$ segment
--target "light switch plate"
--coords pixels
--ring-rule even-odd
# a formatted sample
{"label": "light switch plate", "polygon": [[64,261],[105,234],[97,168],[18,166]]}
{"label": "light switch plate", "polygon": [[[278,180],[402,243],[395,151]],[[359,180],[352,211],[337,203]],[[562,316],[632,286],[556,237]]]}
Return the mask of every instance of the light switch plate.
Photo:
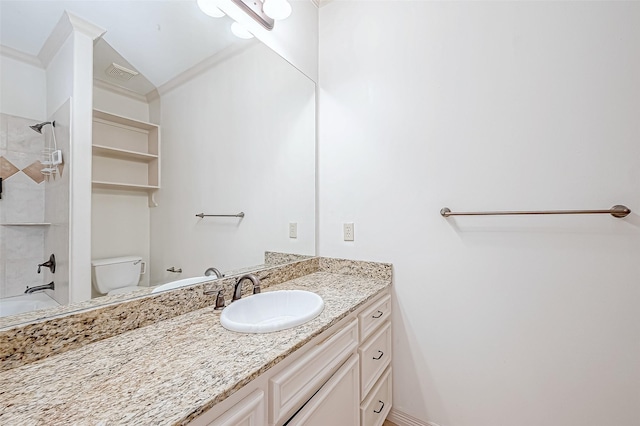
{"label": "light switch plate", "polygon": [[289,238],[296,239],[297,237],[297,223],[289,223]]}

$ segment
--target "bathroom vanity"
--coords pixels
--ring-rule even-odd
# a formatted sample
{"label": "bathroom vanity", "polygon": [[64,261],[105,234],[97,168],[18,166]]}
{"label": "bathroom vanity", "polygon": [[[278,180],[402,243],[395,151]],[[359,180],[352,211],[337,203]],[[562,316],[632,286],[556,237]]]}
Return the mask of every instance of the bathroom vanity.
{"label": "bathroom vanity", "polygon": [[245,424],[266,425],[347,425],[378,426],[382,424],[392,406],[391,379],[391,349],[390,296],[388,290],[383,290],[374,300],[359,308],[319,335],[226,400],[193,420],[191,425],[241,425]]}
{"label": "bathroom vanity", "polygon": [[[270,284],[268,279],[263,280],[263,291],[296,289],[312,291],[324,298],[324,310],[318,317],[297,327],[272,333],[256,334],[236,333],[223,328],[219,320],[220,312],[208,306],[10,369],[0,373],[1,403],[0,424],[122,424],[265,425],[381,425],[392,406],[391,337],[390,304],[391,265],[320,258],[297,262],[307,264],[307,274]],[[203,290],[209,283],[149,296],[141,301],[144,312],[164,297],[177,297]],[[287,276],[285,266],[269,273],[269,277]]]}

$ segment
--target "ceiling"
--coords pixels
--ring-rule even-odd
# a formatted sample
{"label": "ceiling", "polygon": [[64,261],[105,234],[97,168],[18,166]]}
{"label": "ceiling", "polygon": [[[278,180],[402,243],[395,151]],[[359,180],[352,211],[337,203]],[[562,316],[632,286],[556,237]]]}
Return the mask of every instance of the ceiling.
{"label": "ceiling", "polygon": [[[0,44],[36,57],[65,10],[106,30],[103,38],[127,63],[149,80],[153,86],[158,87],[190,68],[238,41],[230,30],[231,18],[212,18],[201,12],[194,0],[166,0],[162,1],[146,0],[126,1],[122,0],[40,1],[12,1],[0,0]],[[107,49],[96,49],[96,55],[102,50]]]}

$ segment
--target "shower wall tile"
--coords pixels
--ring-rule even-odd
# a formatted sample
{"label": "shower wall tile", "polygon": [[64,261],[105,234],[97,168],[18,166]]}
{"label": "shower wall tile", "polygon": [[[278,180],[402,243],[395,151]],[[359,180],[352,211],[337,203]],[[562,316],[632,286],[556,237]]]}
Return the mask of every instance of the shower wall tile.
{"label": "shower wall tile", "polygon": [[53,224],[47,228],[44,240],[44,257],[48,258],[51,253],[55,254],[56,258],[56,270],[55,274],[51,274],[48,269],[45,272],[44,283],[55,282],[55,289],[53,293],[47,293],[53,298],[62,305],[68,304],[70,299],[69,278],[69,224]]}
{"label": "shower wall tile", "polygon": [[39,184],[43,182],[45,178],[41,171],[43,167],[42,163],[38,159],[31,164],[25,168],[21,170],[37,184]]}
{"label": "shower wall tile", "polygon": [[3,239],[6,250],[4,258],[7,260],[17,260],[27,258],[43,258],[44,240],[45,232],[44,227],[6,226],[3,229]]}
{"label": "shower wall tile", "polygon": [[[44,148],[45,138],[45,134],[40,134],[29,128],[29,126],[42,121],[7,115],[7,150],[11,151],[36,154],[39,155]],[[48,128],[47,130],[43,130],[43,132],[48,132]]]}
{"label": "shower wall tile", "polygon": [[[37,165],[30,167],[39,159],[45,143],[45,136],[34,132],[28,125],[43,121],[0,114],[0,157],[0,168],[4,177],[2,198],[0,202],[0,223],[42,222],[44,218],[45,186],[36,171]],[[9,297],[23,294],[26,286],[41,285],[44,280],[44,274],[37,274],[37,265],[43,262],[45,227],[26,227],[0,226],[0,297]],[[5,176],[10,173],[10,177]]]}
{"label": "shower wall tile", "polygon": [[[6,248],[5,250],[5,231],[6,227],[0,225],[0,293],[1,293],[6,281],[5,276]],[[3,221],[3,209],[0,209],[0,223],[4,222]]]}
{"label": "shower wall tile", "polygon": [[[45,221],[52,224],[47,230],[44,247],[46,258],[52,253],[56,255],[57,266],[55,275],[47,274],[46,283],[55,280],[55,290],[53,294],[46,292],[59,303],[64,305],[69,303],[71,291],[69,283],[69,273],[70,261],[69,257],[70,219],[69,207],[70,203],[70,185],[68,168],[65,172],[63,165],[59,169],[59,175],[45,182]],[[71,161],[70,148],[70,124],[71,116],[69,100],[51,117],[56,121],[57,148],[62,151],[64,163]],[[90,286],[90,282],[84,284]]]}
{"label": "shower wall tile", "polygon": [[[0,262],[0,298],[6,297],[3,294],[6,286],[5,283],[6,283],[5,268],[5,262],[4,257]],[[0,250],[0,255],[1,257],[2,253]]]}
{"label": "shower wall tile", "polygon": [[27,167],[32,163],[39,158],[38,154],[21,152],[17,151],[7,150],[5,156],[5,158],[13,164],[17,169],[21,170],[26,167]]}
{"label": "shower wall tile", "polygon": [[45,188],[44,203],[45,213],[44,217],[46,222],[58,224],[69,224],[69,204],[70,200],[69,191],[69,178],[65,173],[49,179],[45,184]]}
{"label": "shower wall tile", "polygon": [[42,262],[42,256],[16,260],[5,260],[5,283],[2,289],[2,293],[0,297],[10,297],[19,295],[24,293],[26,286],[42,285],[44,282],[44,275],[37,273],[37,265]]}
{"label": "shower wall tile", "polygon": [[6,153],[5,151],[4,156],[0,156],[0,176],[3,180],[8,178],[19,172],[19,170],[11,161],[6,158]]}
{"label": "shower wall tile", "polygon": [[4,114],[0,114],[0,155],[3,155],[5,150],[7,149],[8,129],[8,115]]}
{"label": "shower wall tile", "polygon": [[18,173],[3,183],[3,196],[2,200],[4,213],[4,218],[5,222],[44,222],[44,192],[45,188],[43,184],[37,184],[24,173]]}

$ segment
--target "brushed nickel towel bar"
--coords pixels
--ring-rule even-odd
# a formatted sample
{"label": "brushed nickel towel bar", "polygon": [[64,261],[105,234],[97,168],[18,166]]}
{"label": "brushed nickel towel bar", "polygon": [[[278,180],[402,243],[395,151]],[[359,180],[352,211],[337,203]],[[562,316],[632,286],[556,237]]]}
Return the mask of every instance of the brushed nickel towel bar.
{"label": "brushed nickel towel bar", "polygon": [[242,218],[246,215],[245,214],[244,212],[241,212],[237,214],[227,215],[206,215],[203,213],[197,214],[194,216],[202,218],[207,217],[237,217]]}
{"label": "brushed nickel towel bar", "polygon": [[619,218],[625,218],[631,211],[629,208],[623,205],[614,205],[611,209],[605,210],[560,210],[538,211],[501,211],[479,212],[453,212],[447,207],[441,209],[440,213],[443,217],[456,216],[474,216],[497,215],[556,215],[579,214],[610,214],[614,217]]}

